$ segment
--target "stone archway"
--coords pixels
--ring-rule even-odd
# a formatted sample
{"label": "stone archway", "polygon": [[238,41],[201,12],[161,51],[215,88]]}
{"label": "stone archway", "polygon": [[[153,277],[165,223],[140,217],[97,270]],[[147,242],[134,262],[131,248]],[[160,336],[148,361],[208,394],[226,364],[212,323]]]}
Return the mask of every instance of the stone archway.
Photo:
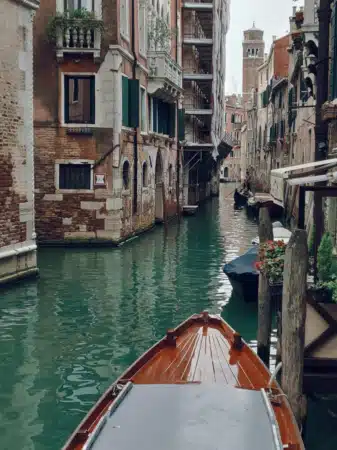
{"label": "stone archway", "polygon": [[158,150],[156,161],[155,170],[155,218],[156,222],[163,222],[164,218],[163,197],[163,165],[162,156],[160,150]]}

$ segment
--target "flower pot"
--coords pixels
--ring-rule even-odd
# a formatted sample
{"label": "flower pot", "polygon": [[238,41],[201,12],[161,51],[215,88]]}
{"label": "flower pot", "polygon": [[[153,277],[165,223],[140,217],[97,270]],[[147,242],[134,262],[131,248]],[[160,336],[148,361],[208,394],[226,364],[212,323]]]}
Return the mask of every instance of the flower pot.
{"label": "flower pot", "polygon": [[333,303],[332,295],[332,291],[325,287],[310,286],[307,291],[309,298],[317,303]]}

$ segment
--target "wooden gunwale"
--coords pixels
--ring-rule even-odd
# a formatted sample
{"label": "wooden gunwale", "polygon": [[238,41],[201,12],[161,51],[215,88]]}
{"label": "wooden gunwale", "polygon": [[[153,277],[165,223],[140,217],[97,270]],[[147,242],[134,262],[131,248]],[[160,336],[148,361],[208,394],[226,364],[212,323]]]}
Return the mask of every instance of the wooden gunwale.
{"label": "wooden gunwale", "polygon": [[[139,384],[146,382],[155,384],[163,382],[179,384],[194,383],[199,383],[204,381],[195,379],[195,373],[200,361],[203,341],[196,342],[200,333],[200,325],[207,330],[213,327],[222,333],[223,338],[222,347],[215,336],[208,336],[210,349],[218,349],[223,354],[213,355],[218,357],[212,358],[213,370],[215,371],[214,360],[218,362],[218,373],[223,372],[224,384],[231,384],[235,387],[256,390],[263,388],[270,391],[275,397],[273,404],[273,409],[279,425],[284,445],[292,444],[294,450],[304,450],[304,448],[296,422],[291,410],[287,399],[275,380],[269,390],[268,385],[270,374],[268,369],[253,351],[229,325],[218,316],[206,316],[202,314],[195,314],[176,327],[136,360],[108,389],[91,409],[64,446],[62,450],[81,450],[89,435],[114,401],[114,389],[117,384],[126,384],[129,380]],[[161,358],[160,353],[165,347],[169,351],[175,351],[175,344],[174,339],[179,340],[191,327],[198,328],[199,334],[191,335],[184,348],[181,343],[181,349],[185,351],[179,361],[184,379],[162,380],[151,377],[146,381],[147,372],[143,369],[151,370],[152,366],[158,364],[160,369]],[[219,362],[226,361],[226,350],[235,359],[235,363],[229,364],[228,374],[232,382],[226,379],[226,374]],[[174,369],[173,376],[179,373],[179,366],[174,365],[175,359],[163,358],[167,372]],[[185,379],[186,375],[192,364],[192,351],[197,350],[198,354],[196,358],[194,371],[190,379]],[[246,358],[255,367],[241,367],[239,359],[243,351]],[[250,371],[257,380],[255,385],[246,370]],[[240,373],[235,375],[234,368],[240,367]],[[241,381],[237,378],[241,375]],[[233,364],[233,368],[229,365]]]}

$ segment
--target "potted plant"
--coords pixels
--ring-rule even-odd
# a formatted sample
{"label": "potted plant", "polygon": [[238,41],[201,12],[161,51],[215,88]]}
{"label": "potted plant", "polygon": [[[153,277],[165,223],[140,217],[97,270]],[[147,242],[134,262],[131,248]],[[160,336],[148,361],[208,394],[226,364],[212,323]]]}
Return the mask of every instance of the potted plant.
{"label": "potted plant", "polygon": [[337,279],[333,272],[333,245],[331,237],[329,233],[324,233],[318,249],[317,258],[317,262],[318,282],[315,284],[309,287],[308,292],[312,299],[313,299],[317,302],[324,303],[331,303],[335,297],[337,300]]}
{"label": "potted plant", "polygon": [[259,260],[256,264],[256,268],[267,277],[270,288],[270,293],[275,302],[281,301],[282,296],[283,280],[284,261],[286,245],[282,240],[277,241],[268,241],[264,244],[260,244],[259,255]]}
{"label": "potted plant", "polygon": [[59,32],[64,33],[68,29],[74,29],[78,31],[79,27],[85,30],[85,33],[98,29],[96,30],[104,31],[104,26],[103,21],[97,18],[94,12],[89,11],[85,8],[80,8],[69,11],[67,10],[62,13],[58,13],[50,18],[47,28],[47,34],[49,41],[53,43],[57,41]]}

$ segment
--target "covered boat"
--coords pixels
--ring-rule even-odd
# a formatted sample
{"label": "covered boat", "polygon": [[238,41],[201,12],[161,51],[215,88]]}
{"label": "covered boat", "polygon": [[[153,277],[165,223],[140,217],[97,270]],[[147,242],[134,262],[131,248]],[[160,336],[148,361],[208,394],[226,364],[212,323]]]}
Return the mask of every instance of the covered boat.
{"label": "covered boat", "polygon": [[63,450],[108,450],[156,449],[167,450],[210,450],[224,448],[243,450],[281,450],[285,448],[304,450],[300,434],[286,397],[263,363],[237,333],[219,317],[204,313],[193,316],[175,329],[168,331],[167,335],[133,364],[108,390],[88,414],[66,444]]}
{"label": "covered boat", "polygon": [[231,282],[234,292],[246,301],[256,301],[258,294],[258,278],[259,274],[255,266],[258,256],[258,246],[254,246],[243,254],[239,256],[229,263],[225,264],[223,270]]}

